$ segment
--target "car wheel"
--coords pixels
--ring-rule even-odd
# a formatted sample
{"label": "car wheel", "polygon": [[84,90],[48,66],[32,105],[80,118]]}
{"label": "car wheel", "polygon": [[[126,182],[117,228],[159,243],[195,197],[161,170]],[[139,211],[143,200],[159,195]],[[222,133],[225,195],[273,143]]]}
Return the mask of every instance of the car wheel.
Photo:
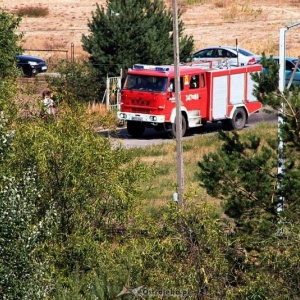
{"label": "car wheel", "polygon": [[242,108],[237,108],[235,111],[231,120],[231,125],[232,129],[236,130],[240,130],[244,128],[247,120],[247,116],[245,110]]}
{"label": "car wheel", "polygon": [[29,68],[25,66],[26,67],[22,67],[23,73],[24,76],[27,77],[32,77],[33,73],[32,75],[32,71],[31,68]]}
{"label": "car wheel", "polygon": [[[174,123],[172,123],[171,129],[169,133],[169,136],[172,138],[176,138],[176,118]],[[182,137],[185,136],[187,128],[187,123],[186,119],[182,114]]]}

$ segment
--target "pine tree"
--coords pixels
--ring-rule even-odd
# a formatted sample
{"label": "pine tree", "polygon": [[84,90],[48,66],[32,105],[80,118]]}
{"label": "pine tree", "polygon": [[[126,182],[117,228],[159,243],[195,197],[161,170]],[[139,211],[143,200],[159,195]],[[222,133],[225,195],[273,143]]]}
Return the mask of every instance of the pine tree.
{"label": "pine tree", "polygon": [[[82,40],[84,50],[91,54],[91,59],[95,66],[102,70],[103,74],[118,75],[121,68],[124,70],[131,68],[134,63],[157,64],[169,64],[173,62],[173,23],[172,12],[167,9],[162,0],[108,0],[106,9],[102,6],[98,5],[92,19],[88,24],[91,34],[88,36],[83,35]],[[183,22],[179,21],[178,35],[180,38],[180,58],[182,60],[188,57],[193,48],[194,44],[192,37],[183,36],[184,27]]]}
{"label": "pine tree", "polygon": [[[236,133],[220,133],[220,137],[224,142],[223,146],[214,153],[206,155],[199,165],[200,169],[199,178],[210,194],[225,200],[226,212],[237,221],[244,215],[244,220],[238,225],[248,227],[247,223],[256,218],[264,222],[267,220],[259,207],[273,215],[270,222],[277,224],[279,219],[294,216],[292,220],[298,222],[299,204],[298,196],[300,189],[300,184],[296,179],[299,173],[300,127],[299,123],[300,105],[299,89],[295,86],[292,91],[286,90],[282,93],[278,90],[278,65],[272,61],[267,61],[263,58],[263,65],[269,72],[257,73],[252,77],[257,83],[255,93],[264,105],[270,107],[283,119],[283,123],[280,127],[280,137],[284,144],[284,151],[285,167],[284,178],[277,174],[278,158],[278,139],[267,139],[268,146],[262,144],[260,138],[250,135],[247,141],[241,141],[241,137]],[[281,215],[276,211],[281,197],[285,198],[286,208]],[[280,109],[284,105],[284,113]],[[282,185],[278,184],[282,179]]]}
{"label": "pine tree", "polygon": [[[226,213],[234,223],[234,234],[231,238],[233,245],[238,245],[239,251],[234,246],[231,255],[227,257],[232,264],[233,273],[237,275],[234,284],[239,286],[239,299],[261,298],[288,299],[296,299],[300,292],[300,285],[298,267],[300,254],[299,247],[300,217],[300,203],[299,199],[300,187],[299,177],[300,173],[300,129],[299,125],[300,105],[300,99],[299,88],[295,87],[291,90],[286,89],[282,94],[278,87],[278,73],[279,67],[273,60],[267,61],[263,55],[262,65],[268,71],[256,74],[252,77],[257,83],[255,93],[265,107],[269,107],[283,120],[278,137],[258,137],[254,134],[242,134],[221,132],[220,137],[223,141],[222,147],[215,152],[204,156],[200,164],[199,180],[209,194],[222,200]],[[284,158],[284,172],[278,172],[279,157]],[[279,138],[283,143],[283,147],[278,147]],[[279,209],[283,202],[283,210]]]}

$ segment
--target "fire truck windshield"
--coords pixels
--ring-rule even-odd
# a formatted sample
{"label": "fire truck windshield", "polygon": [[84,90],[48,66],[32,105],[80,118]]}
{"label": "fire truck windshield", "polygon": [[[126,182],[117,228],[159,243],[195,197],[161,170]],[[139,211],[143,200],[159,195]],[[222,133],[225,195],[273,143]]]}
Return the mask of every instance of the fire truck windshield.
{"label": "fire truck windshield", "polygon": [[166,92],[167,86],[167,81],[168,81],[167,77],[152,76],[138,75],[128,74],[124,85],[123,89],[134,90],[148,91],[157,92]]}

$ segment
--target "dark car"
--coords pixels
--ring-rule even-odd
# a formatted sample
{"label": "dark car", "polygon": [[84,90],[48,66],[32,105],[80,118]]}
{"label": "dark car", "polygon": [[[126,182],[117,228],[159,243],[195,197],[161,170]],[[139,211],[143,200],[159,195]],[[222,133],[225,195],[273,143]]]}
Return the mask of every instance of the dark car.
{"label": "dark car", "polygon": [[35,74],[46,72],[48,68],[48,66],[45,61],[41,58],[34,56],[27,55],[23,54],[25,55],[17,55],[16,58],[17,62],[17,66],[22,72],[25,76],[31,77],[37,75]]}

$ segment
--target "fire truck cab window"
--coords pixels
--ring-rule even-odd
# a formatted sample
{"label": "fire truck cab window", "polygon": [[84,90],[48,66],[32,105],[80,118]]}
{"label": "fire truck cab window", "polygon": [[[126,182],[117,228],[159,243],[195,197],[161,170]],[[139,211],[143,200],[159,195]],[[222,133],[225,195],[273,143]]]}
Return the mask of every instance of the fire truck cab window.
{"label": "fire truck cab window", "polygon": [[[175,85],[173,77],[172,79],[170,79],[169,91],[174,92],[175,92]],[[184,78],[180,77],[180,89],[182,92],[183,88],[183,79]]]}
{"label": "fire truck cab window", "polygon": [[136,90],[143,91],[164,92],[166,89],[167,81],[167,77],[146,76],[134,75],[128,75],[124,85],[123,89]]}
{"label": "fire truck cab window", "polygon": [[144,76],[141,76],[137,78],[136,83],[133,87],[135,89],[147,89],[148,84],[149,84],[148,78]]}
{"label": "fire truck cab window", "polygon": [[199,88],[199,75],[193,75],[190,80],[190,89],[194,89]]}
{"label": "fire truck cab window", "polygon": [[156,91],[160,91],[162,92],[166,90],[167,78],[165,77],[155,77],[154,80],[154,90]]}
{"label": "fire truck cab window", "polygon": [[205,86],[205,79],[204,74],[200,74],[200,88],[204,88]]}

